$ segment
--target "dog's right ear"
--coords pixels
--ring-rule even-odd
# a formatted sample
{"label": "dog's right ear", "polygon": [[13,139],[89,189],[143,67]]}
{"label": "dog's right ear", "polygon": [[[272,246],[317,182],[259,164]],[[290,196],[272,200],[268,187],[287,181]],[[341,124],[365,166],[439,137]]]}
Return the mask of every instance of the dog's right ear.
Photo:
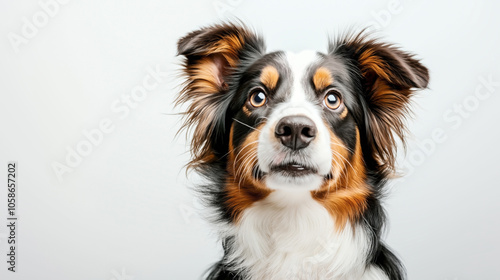
{"label": "dog's right ear", "polygon": [[224,125],[229,98],[227,96],[231,77],[242,60],[249,59],[253,56],[263,54],[265,48],[262,39],[247,28],[227,23],[208,27],[189,33],[178,41],[178,54],[184,56],[183,71],[185,77],[184,86],[177,99],[177,104],[189,103],[187,110],[183,128],[193,129],[193,138],[191,142],[192,159],[188,166],[197,167],[209,163],[216,159],[218,155],[216,145],[218,140],[220,145],[224,135],[220,135],[226,131]]}
{"label": "dog's right ear", "polygon": [[405,118],[409,115],[410,107],[410,99],[416,90],[426,88],[429,82],[429,70],[413,55],[403,51],[393,45],[380,42],[376,39],[370,39],[365,32],[344,36],[330,46],[329,52],[349,58],[351,63],[359,69],[363,91],[363,97],[368,106],[365,117],[366,142],[371,148],[370,153],[383,171],[393,172],[396,158],[396,135],[405,143]]}

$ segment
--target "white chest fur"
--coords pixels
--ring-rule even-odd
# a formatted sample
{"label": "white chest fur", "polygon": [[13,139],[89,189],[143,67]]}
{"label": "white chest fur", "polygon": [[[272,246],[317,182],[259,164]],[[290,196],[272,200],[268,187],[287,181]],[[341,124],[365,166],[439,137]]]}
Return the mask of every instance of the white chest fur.
{"label": "white chest fur", "polygon": [[239,224],[231,226],[226,234],[234,236],[233,253],[228,260],[238,264],[238,268],[246,271],[249,279],[295,280],[304,279],[312,280],[317,279],[353,280],[366,279],[386,279],[378,269],[372,268],[366,269],[366,256],[370,241],[364,229],[360,227],[353,228],[348,223],[342,231],[336,231],[334,221],[325,208],[313,199],[308,191],[290,191],[276,190],[265,199],[256,203],[244,211]]}

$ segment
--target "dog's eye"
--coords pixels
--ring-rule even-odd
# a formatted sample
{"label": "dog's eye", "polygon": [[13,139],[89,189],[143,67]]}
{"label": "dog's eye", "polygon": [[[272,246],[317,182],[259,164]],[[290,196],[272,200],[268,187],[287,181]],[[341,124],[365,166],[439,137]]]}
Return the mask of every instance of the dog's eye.
{"label": "dog's eye", "polygon": [[330,90],[325,96],[324,101],[324,105],[328,108],[332,110],[337,110],[342,104],[342,100],[339,93],[338,92],[334,90]]}
{"label": "dog's eye", "polygon": [[256,108],[261,107],[267,103],[267,97],[263,90],[261,89],[256,89],[251,95],[249,99],[249,101],[250,105]]}

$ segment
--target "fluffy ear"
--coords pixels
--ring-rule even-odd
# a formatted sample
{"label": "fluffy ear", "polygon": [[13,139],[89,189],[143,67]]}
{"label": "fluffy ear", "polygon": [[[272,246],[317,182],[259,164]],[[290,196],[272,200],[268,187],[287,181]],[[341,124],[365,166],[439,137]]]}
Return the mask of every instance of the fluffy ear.
{"label": "fluffy ear", "polygon": [[208,27],[189,33],[178,41],[178,54],[185,57],[183,64],[184,85],[177,99],[177,104],[189,103],[187,109],[183,128],[193,129],[193,138],[191,142],[192,158],[189,166],[199,166],[217,159],[218,153],[218,146],[223,146],[224,126],[226,111],[229,100],[228,93],[230,89],[230,80],[236,69],[243,59],[253,54],[263,52],[264,45],[260,38],[246,28],[232,24],[221,24]]}
{"label": "fluffy ear", "polygon": [[365,99],[368,106],[368,112],[365,117],[366,127],[365,133],[374,158],[382,169],[387,171],[394,170],[395,152],[396,145],[394,135],[398,136],[404,143],[405,130],[405,118],[409,112],[409,100],[415,89],[422,89],[427,87],[429,79],[428,70],[414,56],[399,49],[389,44],[381,43],[373,39],[366,39],[362,32],[356,36],[348,36],[339,40],[335,45],[331,45],[330,52],[341,53],[354,61],[361,72],[363,93]]}

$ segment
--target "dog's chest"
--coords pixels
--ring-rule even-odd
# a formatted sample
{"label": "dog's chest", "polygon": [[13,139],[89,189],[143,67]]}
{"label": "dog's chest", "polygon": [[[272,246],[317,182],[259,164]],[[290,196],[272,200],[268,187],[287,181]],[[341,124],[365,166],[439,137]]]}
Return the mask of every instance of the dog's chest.
{"label": "dog's chest", "polygon": [[250,208],[245,210],[239,224],[231,229],[231,234],[234,238],[233,250],[230,260],[240,264],[239,269],[247,270],[249,279],[360,279],[364,269],[369,241],[364,229],[360,227],[353,229],[348,223],[343,230],[337,230],[333,219],[324,207],[312,199],[309,192],[294,193],[279,191],[275,191],[264,200],[256,203]]}

